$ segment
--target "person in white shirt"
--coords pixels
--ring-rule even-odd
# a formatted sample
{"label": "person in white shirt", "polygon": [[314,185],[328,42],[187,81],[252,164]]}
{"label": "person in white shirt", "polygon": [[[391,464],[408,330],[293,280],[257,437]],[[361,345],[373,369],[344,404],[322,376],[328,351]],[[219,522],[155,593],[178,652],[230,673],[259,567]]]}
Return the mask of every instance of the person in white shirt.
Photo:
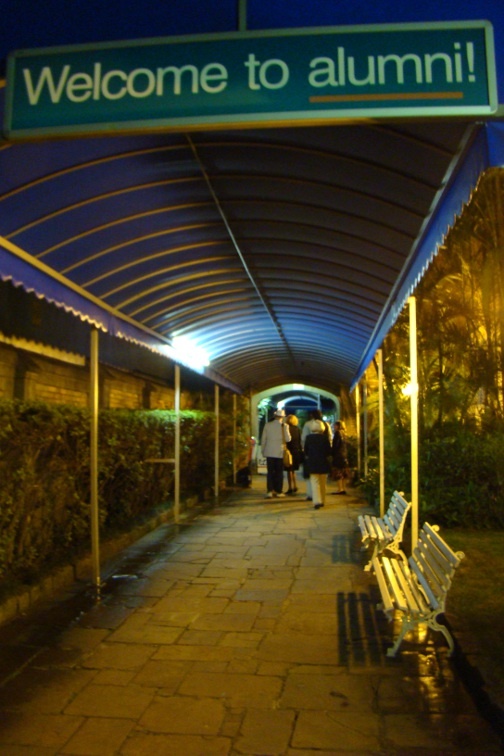
{"label": "person in white shirt", "polygon": [[283,453],[286,443],[290,441],[291,437],[288,425],[283,423],[283,418],[285,418],[285,413],[283,409],[276,409],[273,419],[268,422],[264,427],[261,438],[261,454],[266,457],[267,465],[267,491],[266,498],[281,497],[286,495],[282,493],[283,483]]}

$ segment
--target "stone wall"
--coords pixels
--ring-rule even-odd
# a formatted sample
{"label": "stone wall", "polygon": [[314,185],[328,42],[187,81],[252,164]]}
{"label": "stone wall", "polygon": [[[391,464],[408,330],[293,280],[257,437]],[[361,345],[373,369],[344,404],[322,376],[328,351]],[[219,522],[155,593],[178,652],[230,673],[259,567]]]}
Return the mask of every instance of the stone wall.
{"label": "stone wall", "polygon": [[15,376],[17,360],[17,352],[13,349],[6,348],[0,345],[0,400],[8,400],[13,398],[15,394]]}
{"label": "stone wall", "polygon": [[[69,361],[60,360],[4,344],[0,344],[0,400],[9,400],[16,399],[86,407],[89,403],[89,370],[86,360],[69,357]],[[150,378],[135,375],[122,370],[100,365],[99,375],[100,385],[100,404],[101,408],[130,409],[174,409],[174,387],[161,384]],[[183,409],[190,408],[192,403],[189,392],[182,392],[181,405]]]}

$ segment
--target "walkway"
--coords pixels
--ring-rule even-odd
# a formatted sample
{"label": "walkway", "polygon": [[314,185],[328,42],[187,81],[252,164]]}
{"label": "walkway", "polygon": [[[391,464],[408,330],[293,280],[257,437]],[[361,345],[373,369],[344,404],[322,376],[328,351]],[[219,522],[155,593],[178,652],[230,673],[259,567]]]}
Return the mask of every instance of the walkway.
{"label": "walkway", "polygon": [[0,690],[0,756],[67,754],[155,756],[224,756],[229,754],[305,756],[337,754],[417,754],[501,753],[498,737],[477,710],[448,658],[442,638],[411,640],[396,660],[385,658],[391,629],[374,607],[377,600],[374,578],[365,573],[355,523],[363,503],[353,496],[329,496],[327,507],[316,512],[303,497],[263,500],[264,479],[256,478],[252,489],[237,492],[224,504],[175,529],[164,526],[122,554],[107,582],[101,602],[97,606],[90,596],[75,591],[35,615],[0,628],[2,686]]}

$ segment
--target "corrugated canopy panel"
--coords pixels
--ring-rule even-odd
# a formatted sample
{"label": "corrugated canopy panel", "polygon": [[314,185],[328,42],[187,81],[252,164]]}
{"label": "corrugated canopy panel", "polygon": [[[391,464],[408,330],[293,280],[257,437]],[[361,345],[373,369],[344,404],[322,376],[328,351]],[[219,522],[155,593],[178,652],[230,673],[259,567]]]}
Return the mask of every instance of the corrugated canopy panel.
{"label": "corrugated canopy panel", "polygon": [[[465,179],[444,217],[442,208],[474,137],[469,122],[453,121],[365,124],[302,128],[106,137],[3,145],[0,154],[0,235],[11,249],[0,256],[0,275],[31,289],[109,330],[153,345],[183,334],[208,351],[212,369],[239,388],[259,390],[284,382],[301,382],[333,390],[337,384],[351,385],[367,365],[419,273],[414,266],[423,266],[470,192],[473,179]],[[13,252],[18,249],[44,269],[44,283],[26,272],[12,271]],[[438,212],[436,232],[431,234],[431,212]],[[72,286],[65,298],[65,281]],[[59,277],[51,283],[51,271]]]}

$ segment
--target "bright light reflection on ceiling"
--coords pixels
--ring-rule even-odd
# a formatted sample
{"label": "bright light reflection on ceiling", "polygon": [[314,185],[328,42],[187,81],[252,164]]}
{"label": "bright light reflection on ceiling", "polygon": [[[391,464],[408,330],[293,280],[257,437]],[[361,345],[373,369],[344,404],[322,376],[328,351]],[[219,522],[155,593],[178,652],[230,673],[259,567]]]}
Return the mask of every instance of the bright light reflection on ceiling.
{"label": "bright light reflection on ceiling", "polygon": [[172,346],[163,350],[167,355],[175,361],[184,365],[198,372],[203,372],[204,368],[210,364],[209,356],[205,349],[199,346],[189,337],[180,335],[172,338]]}

